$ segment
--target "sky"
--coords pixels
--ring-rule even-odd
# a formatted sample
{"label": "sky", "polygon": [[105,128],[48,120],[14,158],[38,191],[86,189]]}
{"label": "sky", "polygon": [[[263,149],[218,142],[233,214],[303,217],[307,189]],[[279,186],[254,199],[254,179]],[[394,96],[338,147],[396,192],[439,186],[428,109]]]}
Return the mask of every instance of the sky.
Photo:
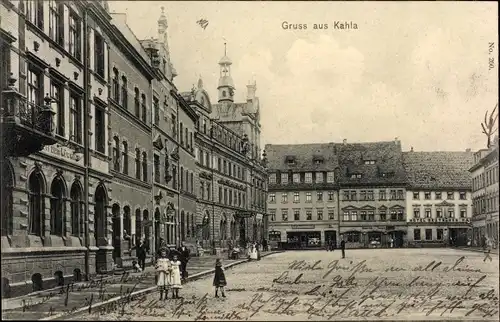
{"label": "sky", "polygon": [[[224,42],[227,42],[227,54],[231,59],[236,101],[246,101],[246,86],[250,80],[256,80],[261,114],[261,145],[339,142],[364,142],[400,140],[404,150],[427,151],[463,151],[468,148],[474,151],[486,147],[486,137],[480,131],[485,111],[491,111],[498,102],[498,23],[497,2],[257,2],[109,1],[110,11],[127,14],[127,23],[139,39],[157,37],[157,22],[163,6],[168,22],[170,57],[178,75],[173,81],[180,91],[189,91],[201,76],[212,102],[217,102],[218,62],[224,53]],[[357,29],[334,29],[335,21],[356,23]],[[292,25],[307,24],[307,29],[283,29],[284,22]],[[313,29],[313,24],[328,24],[328,30]],[[205,29],[195,22],[205,18],[209,23]],[[491,70],[490,58],[495,58]]]}

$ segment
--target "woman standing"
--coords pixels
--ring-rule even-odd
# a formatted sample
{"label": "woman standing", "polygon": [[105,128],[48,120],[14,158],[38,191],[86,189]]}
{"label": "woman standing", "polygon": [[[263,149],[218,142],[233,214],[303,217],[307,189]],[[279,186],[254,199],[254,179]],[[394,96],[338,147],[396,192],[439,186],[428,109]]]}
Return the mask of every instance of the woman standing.
{"label": "woman standing", "polygon": [[[157,280],[157,285],[160,292],[160,300],[166,300],[168,297],[168,291],[171,285],[171,275],[172,269],[170,261],[167,257],[167,253],[166,250],[162,250],[159,257],[156,262]],[[163,298],[163,294],[166,296]]]}
{"label": "woman standing", "polygon": [[180,298],[179,295],[179,291],[182,287],[181,278],[181,271],[180,269],[181,263],[178,259],[178,255],[174,255],[171,264],[172,271],[171,276],[171,282],[172,292],[173,298]]}

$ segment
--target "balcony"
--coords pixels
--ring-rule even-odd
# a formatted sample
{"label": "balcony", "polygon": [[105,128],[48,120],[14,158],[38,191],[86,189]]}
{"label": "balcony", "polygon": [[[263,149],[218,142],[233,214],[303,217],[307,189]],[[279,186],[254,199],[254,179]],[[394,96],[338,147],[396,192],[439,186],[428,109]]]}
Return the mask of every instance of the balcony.
{"label": "balcony", "polygon": [[2,150],[5,156],[14,156],[12,157],[26,156],[42,150],[44,146],[55,144],[57,141],[55,137],[55,128],[53,122],[55,113],[51,106],[52,99],[46,96],[43,107],[36,105],[27,101],[26,97],[19,93],[14,85],[16,81],[12,76],[9,80],[9,87],[2,92],[2,105],[0,111],[1,122]]}

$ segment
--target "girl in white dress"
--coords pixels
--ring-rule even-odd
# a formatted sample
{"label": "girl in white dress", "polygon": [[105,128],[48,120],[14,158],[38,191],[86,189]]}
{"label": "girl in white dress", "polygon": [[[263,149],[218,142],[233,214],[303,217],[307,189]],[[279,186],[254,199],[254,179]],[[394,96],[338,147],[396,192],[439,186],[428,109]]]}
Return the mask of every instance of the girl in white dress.
{"label": "girl in white dress", "polygon": [[[168,291],[171,286],[171,278],[172,268],[170,260],[167,257],[167,253],[165,249],[160,252],[160,259],[159,257],[156,263],[157,283],[158,289],[160,293],[160,300],[166,300],[168,297]],[[163,294],[166,296],[163,298]]]}
{"label": "girl in white dress", "polygon": [[170,264],[171,264],[172,273],[171,274],[171,282],[172,292],[173,298],[179,298],[179,289],[181,289],[182,288],[181,279],[180,267],[181,263],[178,259],[177,255],[174,255],[172,260]]}

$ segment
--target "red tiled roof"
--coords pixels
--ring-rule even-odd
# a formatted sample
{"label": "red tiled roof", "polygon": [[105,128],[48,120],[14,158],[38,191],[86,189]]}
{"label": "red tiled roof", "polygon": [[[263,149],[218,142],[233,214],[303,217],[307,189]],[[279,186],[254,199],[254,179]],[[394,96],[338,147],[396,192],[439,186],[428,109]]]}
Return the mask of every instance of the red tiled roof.
{"label": "red tiled roof", "polygon": [[471,189],[472,183],[471,178],[471,174],[468,170],[473,166],[473,152],[403,152],[403,163],[406,170],[410,188],[433,189],[444,189],[448,188],[461,189]]}

